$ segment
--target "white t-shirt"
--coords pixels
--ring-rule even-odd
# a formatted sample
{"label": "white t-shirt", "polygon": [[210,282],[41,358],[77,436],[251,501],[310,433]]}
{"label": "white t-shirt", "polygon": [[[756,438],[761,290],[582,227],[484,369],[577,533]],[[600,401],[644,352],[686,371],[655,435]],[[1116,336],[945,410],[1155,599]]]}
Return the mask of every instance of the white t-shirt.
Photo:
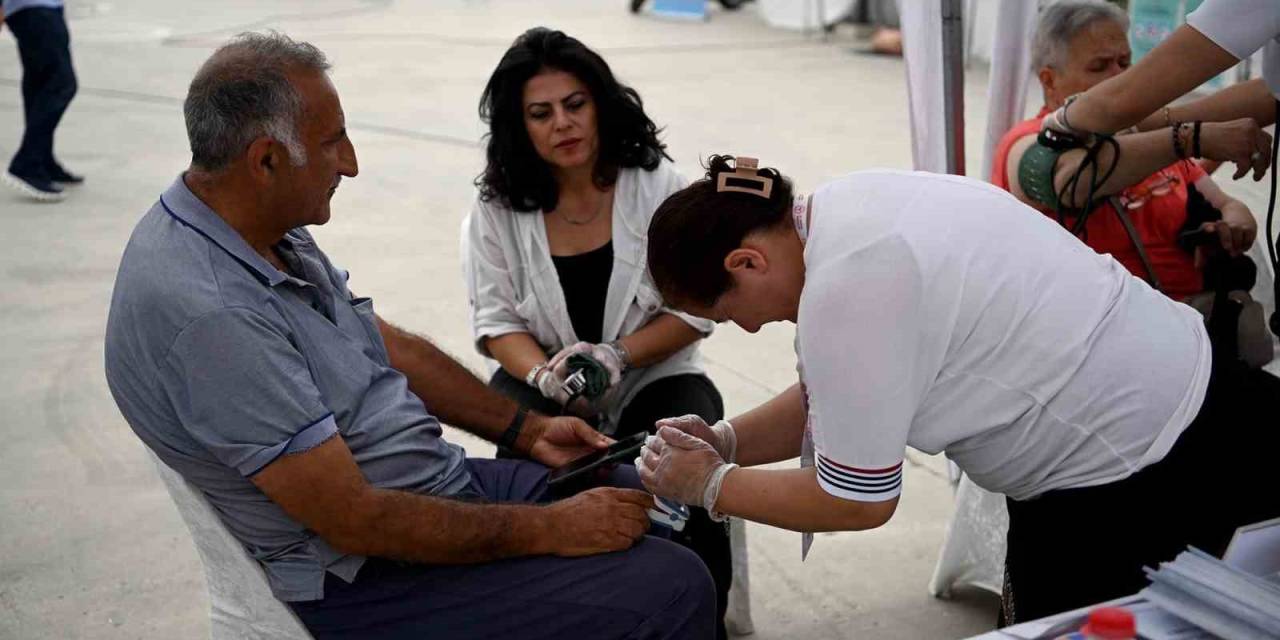
{"label": "white t-shirt", "polygon": [[1187,16],[1186,23],[1240,60],[1247,58],[1260,49],[1264,49],[1263,58],[1263,74],[1268,87],[1274,95],[1280,97],[1280,0],[1206,0],[1198,9]]}
{"label": "white t-shirt", "polygon": [[1051,489],[1096,485],[1119,480],[1162,458],[1199,410],[1208,383],[1211,355],[1200,314],[1152,289],[1109,256],[1097,254],[1057,224],[996,187],[970,179],[926,173],[880,170],[854,173],[824,185],[815,192],[805,252],[806,277],[798,315],[798,351],[820,484],[830,494],[853,501],[884,501],[899,494],[905,445],[930,453],[944,452],[982,488],[1026,500]]}

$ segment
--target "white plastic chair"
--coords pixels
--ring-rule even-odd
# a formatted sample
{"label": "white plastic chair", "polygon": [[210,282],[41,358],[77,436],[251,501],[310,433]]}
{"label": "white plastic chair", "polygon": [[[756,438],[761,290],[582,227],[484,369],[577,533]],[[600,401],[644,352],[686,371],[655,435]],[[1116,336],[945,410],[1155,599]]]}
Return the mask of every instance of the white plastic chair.
{"label": "white plastic chair", "polygon": [[148,448],[147,453],[190,532],[204,568],[210,602],[210,636],[212,640],[311,640],[311,636],[290,609],[272,595],[263,570],[224,526],[212,506],[199,490],[163,462]]}

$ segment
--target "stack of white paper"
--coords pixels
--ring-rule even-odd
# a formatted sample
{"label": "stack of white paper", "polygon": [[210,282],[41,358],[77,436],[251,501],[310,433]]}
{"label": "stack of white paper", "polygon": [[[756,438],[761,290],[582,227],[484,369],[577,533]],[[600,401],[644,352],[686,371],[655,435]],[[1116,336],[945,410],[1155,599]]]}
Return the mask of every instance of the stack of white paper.
{"label": "stack of white paper", "polygon": [[1260,638],[1280,638],[1280,583],[1269,577],[1253,575],[1196,549],[1189,549],[1171,562],[1163,563],[1158,570],[1146,570],[1153,583],[1139,595],[1169,612],[1213,634],[1229,640],[1254,640]]}

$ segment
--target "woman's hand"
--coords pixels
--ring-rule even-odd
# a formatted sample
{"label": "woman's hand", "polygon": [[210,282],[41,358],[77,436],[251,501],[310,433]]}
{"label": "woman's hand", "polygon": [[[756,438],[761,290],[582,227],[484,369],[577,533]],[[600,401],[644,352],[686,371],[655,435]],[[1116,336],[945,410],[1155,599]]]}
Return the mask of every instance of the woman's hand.
{"label": "woman's hand", "polygon": [[655,436],[650,436],[635,463],[641,480],[645,487],[656,495],[688,505],[713,508],[718,496],[720,483],[727,472],[737,466],[727,464],[710,444],[698,438],[672,427],[662,427]]}
{"label": "woman's hand", "polygon": [[573,415],[585,418],[594,417],[600,413],[591,403],[584,398],[580,397],[571,400],[570,395],[564,388],[565,380],[548,365],[539,371],[534,381],[534,385],[544,397],[551,400]]}
{"label": "woman's hand", "polygon": [[713,447],[723,460],[730,462],[735,462],[737,441],[736,433],[731,423],[726,420],[721,420],[713,425],[709,425],[699,416],[694,413],[677,417],[660,419],[655,424],[655,428],[670,427],[691,435],[708,443]]}
{"label": "woman's hand", "polygon": [[1221,209],[1223,216],[1222,220],[1203,224],[1201,228],[1204,232],[1216,235],[1222,248],[1233,257],[1241,255],[1253,245],[1257,234],[1257,222],[1253,215],[1247,207],[1238,201],[1233,201]]}
{"label": "woman's hand", "polygon": [[620,354],[610,345],[579,342],[564,348],[553,356],[542,373],[539,374],[538,387],[545,397],[551,398],[563,406],[569,401],[569,394],[563,390],[563,384],[573,373],[569,368],[568,361],[571,355],[579,354],[586,355],[600,364],[606,370],[608,377],[608,386],[602,394],[593,400],[585,397],[577,397],[565,408],[572,413],[584,417],[592,417],[598,415],[610,403],[621,380],[621,373],[624,368]]}
{"label": "woman's hand", "polygon": [[578,342],[563,349],[548,361],[547,367],[562,379],[566,379],[571,373],[568,368],[568,358],[575,354],[585,354],[598,362],[605,368],[609,375],[609,386],[611,390],[621,381],[621,374],[624,368],[620,354],[609,344],[593,344],[585,342]]}
{"label": "woman's hand", "polygon": [[1226,122],[1204,122],[1201,126],[1201,156],[1212,160],[1234,162],[1238,167],[1232,179],[1239,179],[1252,170],[1255,182],[1262,178],[1270,164],[1271,157],[1272,137],[1251,118],[1242,118]]}

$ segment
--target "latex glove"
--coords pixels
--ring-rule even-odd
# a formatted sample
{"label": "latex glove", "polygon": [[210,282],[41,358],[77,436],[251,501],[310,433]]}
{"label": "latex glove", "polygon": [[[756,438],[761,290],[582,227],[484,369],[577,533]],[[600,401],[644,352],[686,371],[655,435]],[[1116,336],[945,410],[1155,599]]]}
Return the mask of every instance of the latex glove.
{"label": "latex glove", "polygon": [[737,441],[736,433],[731,423],[726,420],[721,420],[713,425],[708,426],[700,416],[693,414],[688,414],[682,416],[658,420],[655,424],[655,428],[671,427],[699,438],[712,445],[722,459],[728,462],[735,462]]}
{"label": "latex glove", "polygon": [[1092,142],[1093,133],[1076,129],[1069,124],[1069,108],[1080,94],[1074,94],[1066,99],[1063,105],[1042,119],[1041,131],[1051,131],[1061,135],[1072,137],[1083,142]]}
{"label": "latex glove", "polygon": [[543,397],[550,399],[573,415],[585,418],[595,417],[600,412],[584,398],[578,397],[571,404],[568,392],[564,390],[564,379],[555,373],[548,365],[538,375],[535,381],[536,386]]}
{"label": "latex glove", "polygon": [[588,355],[604,366],[609,375],[609,386],[611,390],[619,384],[623,368],[620,354],[611,346],[607,344],[595,344],[584,342],[579,342],[564,348],[548,361],[547,367],[559,376],[562,380],[567,379],[570,374],[568,367],[568,357],[579,352]]}
{"label": "latex glove", "polygon": [[672,427],[661,427],[656,435],[649,437],[635,462],[641,481],[647,489],[656,495],[692,506],[701,506],[712,512],[716,503],[724,477],[738,465],[725,462],[709,443]]}
{"label": "latex glove", "polygon": [[1043,118],[1041,125],[1041,130],[1048,130],[1076,137],[1080,137],[1081,133],[1067,125],[1064,121],[1064,112],[1067,106],[1065,105],[1050,113]]}

